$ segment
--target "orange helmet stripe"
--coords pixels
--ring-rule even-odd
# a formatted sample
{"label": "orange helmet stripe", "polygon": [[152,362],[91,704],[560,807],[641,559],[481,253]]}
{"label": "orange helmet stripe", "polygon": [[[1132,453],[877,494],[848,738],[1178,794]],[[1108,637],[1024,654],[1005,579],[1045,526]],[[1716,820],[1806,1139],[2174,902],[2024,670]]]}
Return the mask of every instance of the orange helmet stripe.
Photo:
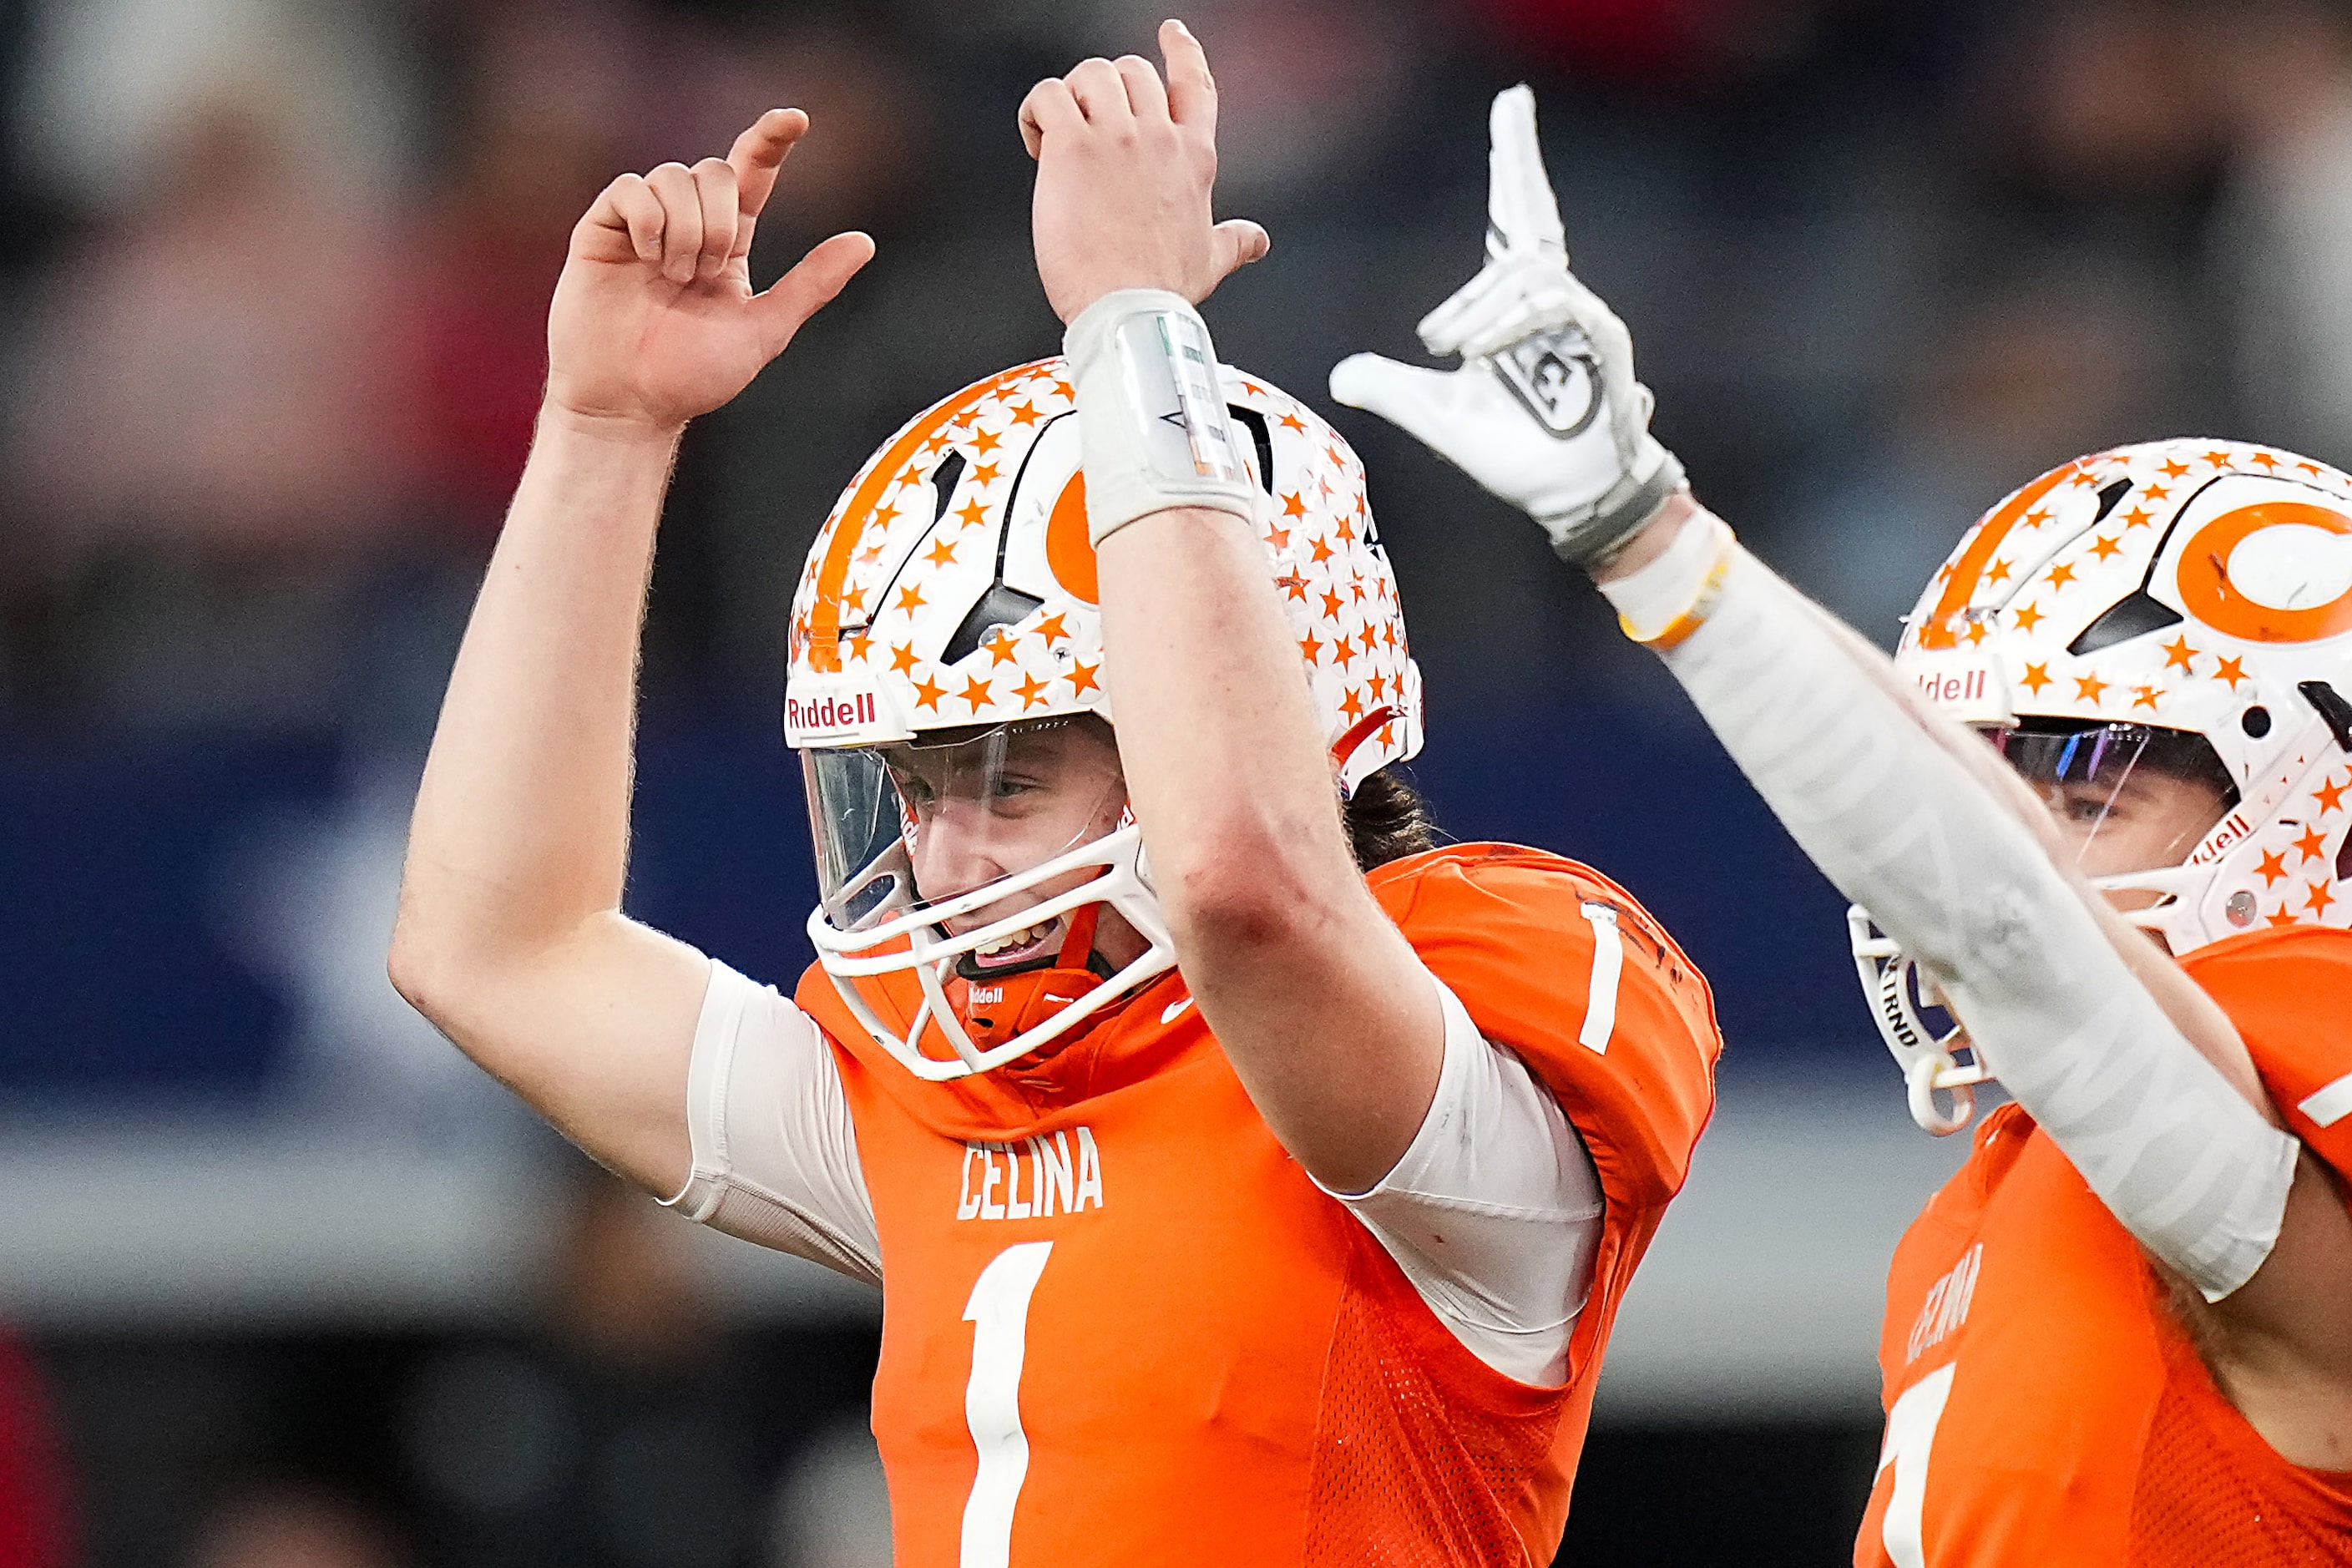
{"label": "orange helmet stripe", "polygon": [[833,673],[842,669],[840,647],[842,600],[851,563],[881,496],[926,441],[1003,386],[1034,374],[1041,366],[1033,363],[1013,367],[977,384],[916,421],[877,459],[844,510],[818,570],[809,623],[808,667],[815,672]]}
{"label": "orange helmet stripe", "polygon": [[2034,505],[2063,480],[2084,469],[2087,458],[2065,464],[2027,485],[1985,521],[1972,542],[1953,565],[1943,594],[1933,611],[1916,630],[1916,646],[1926,650],[1956,647],[1958,637],[1953,624],[1956,612],[1966,608],[1972,599],[1981,574],[2006,536]]}

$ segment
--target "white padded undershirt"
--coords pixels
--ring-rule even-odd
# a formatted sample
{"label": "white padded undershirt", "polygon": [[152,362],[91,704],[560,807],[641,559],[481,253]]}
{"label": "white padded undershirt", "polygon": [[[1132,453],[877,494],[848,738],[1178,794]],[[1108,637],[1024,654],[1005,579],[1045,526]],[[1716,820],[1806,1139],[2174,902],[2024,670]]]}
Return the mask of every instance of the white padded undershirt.
{"label": "white padded undershirt", "polygon": [[[1565,1373],[1567,1344],[1588,1289],[1601,1224],[1602,1196],[1591,1158],[1558,1103],[1517,1058],[1482,1039],[1458,999],[1439,984],[1446,1026],[1444,1063],[1432,1105],[1414,1141],[1385,1180],[1361,1195],[1337,1194],[1391,1254],[1440,1321],[1489,1367],[1525,1383],[1558,1383]],[[879,1285],[879,1238],[857,1152],[855,1128],[832,1052],[814,1021],[787,999],[714,961],[696,1033],[688,1092],[694,1170],[684,1190],[667,1202],[703,1224]]]}

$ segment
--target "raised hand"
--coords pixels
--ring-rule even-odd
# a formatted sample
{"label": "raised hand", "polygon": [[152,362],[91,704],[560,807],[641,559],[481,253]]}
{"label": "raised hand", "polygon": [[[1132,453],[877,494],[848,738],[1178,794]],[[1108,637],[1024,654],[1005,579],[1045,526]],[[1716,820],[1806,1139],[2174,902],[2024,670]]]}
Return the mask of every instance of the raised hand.
{"label": "raised hand", "polygon": [[873,254],[873,241],[861,232],[835,235],[816,247],[768,290],[753,293],[747,260],[756,224],[787,154],[810,124],[799,110],[769,110],[738,138],[727,158],[706,158],[692,167],[667,163],[645,175],[624,174],[606,187],[576,226],[551,309],[549,404],[575,416],[667,431],[732,399]]}
{"label": "raised hand", "polygon": [[1167,79],[1140,57],[1084,60],[1066,78],[1049,79],[1034,88],[1019,111],[1024,142],[1039,164],[1033,205],[1033,228],[1040,275],[1052,308],[1066,323],[1103,294],[1123,288],[1160,288],[1198,303],[1229,273],[1267,253],[1265,230],[1246,220],[1213,221],[1210,201],[1215,171],[1216,89],[1202,48],[1182,23],[1171,20],[1159,30]]}
{"label": "raised hand", "polygon": [[1329,384],[1334,399],[1387,417],[1461,468],[1490,491],[1528,511],[1548,531],[1559,553],[1579,565],[1596,565],[1641,526],[1682,482],[1681,467],[1646,431],[1652,399],[1634,378],[1629,332],[1610,308],[1570,273],[1556,199],[1543,167],[1531,90],[1520,85],[1497,95],[1491,110],[1488,261],[1475,278],[1421,321],[1419,334],[1432,354],[1461,354],[1464,363],[1452,373],[1406,365],[1370,354],[1355,354],[1334,368]]}

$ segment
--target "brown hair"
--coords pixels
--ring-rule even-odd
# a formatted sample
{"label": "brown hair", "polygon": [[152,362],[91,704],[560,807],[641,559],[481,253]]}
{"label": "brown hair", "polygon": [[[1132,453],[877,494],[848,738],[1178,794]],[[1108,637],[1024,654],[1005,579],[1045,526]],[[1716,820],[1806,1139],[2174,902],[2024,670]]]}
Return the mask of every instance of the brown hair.
{"label": "brown hair", "polygon": [[1350,847],[1360,870],[1369,871],[1376,867],[1435,847],[1437,830],[1425,799],[1411,785],[1383,767],[1363,779],[1344,805],[1343,819]]}

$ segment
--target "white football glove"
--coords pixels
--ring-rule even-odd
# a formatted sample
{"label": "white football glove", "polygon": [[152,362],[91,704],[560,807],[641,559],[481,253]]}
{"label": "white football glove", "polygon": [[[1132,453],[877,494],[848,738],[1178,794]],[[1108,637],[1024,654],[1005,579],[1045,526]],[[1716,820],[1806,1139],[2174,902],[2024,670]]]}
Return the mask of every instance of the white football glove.
{"label": "white football glove", "polygon": [[1629,333],[1621,320],[1570,271],[1557,202],[1542,163],[1531,90],[1522,84],[1496,95],[1491,113],[1488,259],[1479,274],[1421,321],[1418,334],[1433,355],[1461,354],[1464,363],[1451,373],[1411,366],[1369,353],[1355,354],[1333,368],[1328,385],[1336,401],[1380,415],[1420,439],[1498,497],[1519,506],[1546,529],[1560,556],[1586,569],[1606,561],[1685,482],[1681,465],[1647,431],[1653,397],[1633,377]]}

